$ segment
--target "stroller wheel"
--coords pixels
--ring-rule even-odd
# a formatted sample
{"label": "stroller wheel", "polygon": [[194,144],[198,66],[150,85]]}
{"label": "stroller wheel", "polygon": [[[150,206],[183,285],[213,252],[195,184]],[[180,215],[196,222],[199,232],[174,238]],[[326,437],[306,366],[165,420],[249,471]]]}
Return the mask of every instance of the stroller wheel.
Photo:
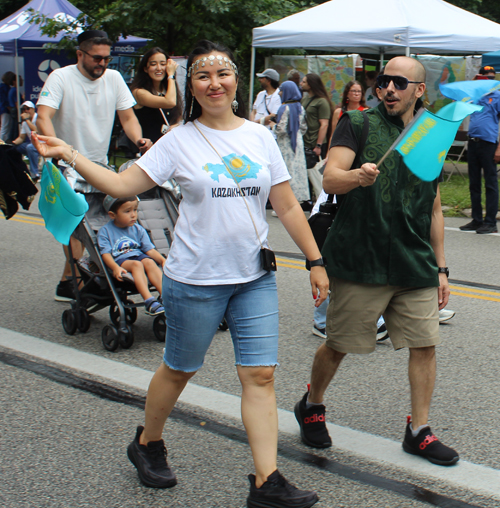
{"label": "stroller wheel", "polygon": [[118,332],[116,328],[112,325],[105,325],[102,330],[101,336],[103,345],[106,350],[111,351],[115,351],[119,345]]}
{"label": "stroller wheel", "polygon": [[[117,304],[115,302],[110,306],[109,313],[111,321],[116,325],[120,324],[119,323],[120,315]],[[125,316],[127,324],[133,324],[137,319],[138,314],[137,312],[137,308],[125,308]],[[134,302],[130,300],[127,300],[126,304],[133,304]]]}
{"label": "stroller wheel", "polygon": [[86,308],[82,308],[75,312],[77,312],[76,321],[78,330],[82,333],[86,333],[89,330],[91,322],[90,319],[90,315]]}
{"label": "stroller wheel", "polygon": [[228,330],[229,327],[227,323],[225,318],[224,317],[222,321],[219,325],[219,330],[224,331]]}
{"label": "stroller wheel", "polygon": [[134,339],[133,331],[131,327],[132,326],[126,325],[127,331],[125,332],[119,331],[119,343],[123,349],[128,349],[133,345]]}
{"label": "stroller wheel", "polygon": [[76,317],[74,311],[70,309],[66,309],[62,315],[62,324],[63,328],[68,335],[74,335],[77,329]]}
{"label": "stroller wheel", "polygon": [[[134,308],[127,308],[125,309],[126,315],[126,320],[127,324],[132,324],[136,322],[138,316],[138,312],[136,307],[132,307]],[[130,300],[127,300],[127,304],[133,304],[134,302]]]}
{"label": "stroller wheel", "polygon": [[159,315],[155,317],[153,324],[153,329],[156,339],[160,342],[164,342],[167,328],[165,316],[163,315]]}

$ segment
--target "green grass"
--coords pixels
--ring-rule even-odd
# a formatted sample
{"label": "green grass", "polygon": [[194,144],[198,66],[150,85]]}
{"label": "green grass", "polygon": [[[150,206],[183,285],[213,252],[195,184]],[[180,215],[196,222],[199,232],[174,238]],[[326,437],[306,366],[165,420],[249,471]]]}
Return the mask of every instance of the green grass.
{"label": "green grass", "polygon": [[[441,202],[443,206],[451,207],[449,210],[444,211],[444,215],[448,217],[464,217],[463,209],[470,208],[471,206],[469,187],[469,181],[467,177],[465,179],[459,175],[452,175],[452,176],[449,182],[446,181],[448,177],[445,173],[444,180],[440,185]],[[484,208],[484,192],[483,190],[482,200]]]}

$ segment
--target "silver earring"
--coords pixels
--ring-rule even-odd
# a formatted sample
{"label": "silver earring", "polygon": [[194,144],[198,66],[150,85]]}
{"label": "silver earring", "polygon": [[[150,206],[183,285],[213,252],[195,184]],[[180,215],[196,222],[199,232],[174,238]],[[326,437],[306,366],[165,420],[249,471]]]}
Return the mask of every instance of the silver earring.
{"label": "silver earring", "polygon": [[192,97],[192,100],[190,110],[189,117],[192,117],[194,102],[194,97]]}
{"label": "silver earring", "polygon": [[235,97],[232,102],[231,105],[232,108],[234,112],[235,114],[238,108],[238,104],[239,105],[237,100],[235,95]]}

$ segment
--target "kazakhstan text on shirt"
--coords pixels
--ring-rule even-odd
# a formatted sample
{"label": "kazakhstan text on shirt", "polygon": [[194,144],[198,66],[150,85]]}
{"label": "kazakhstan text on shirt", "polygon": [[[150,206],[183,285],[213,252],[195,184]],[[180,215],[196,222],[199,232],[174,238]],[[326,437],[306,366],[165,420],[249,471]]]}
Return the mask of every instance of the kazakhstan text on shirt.
{"label": "kazakhstan text on shirt", "polygon": [[432,128],[437,124],[436,120],[431,118],[427,118],[405,142],[400,149],[403,154],[408,154],[418,143],[423,137],[427,135]]}
{"label": "kazakhstan text on shirt", "polygon": [[223,187],[217,188],[212,188],[212,198],[226,197],[255,196],[259,194],[261,189],[260,185],[255,187],[243,187],[239,189],[235,188],[227,188]]}

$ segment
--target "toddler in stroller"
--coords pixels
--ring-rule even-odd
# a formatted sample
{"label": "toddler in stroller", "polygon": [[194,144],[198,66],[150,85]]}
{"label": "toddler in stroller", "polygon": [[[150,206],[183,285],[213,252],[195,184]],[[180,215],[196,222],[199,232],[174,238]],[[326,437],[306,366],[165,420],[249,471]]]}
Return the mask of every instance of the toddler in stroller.
{"label": "toddler in stroller", "polygon": [[162,272],[158,265],[162,266],[166,260],[155,248],[146,231],[141,225],[137,224],[138,208],[138,200],[137,196],[128,197],[119,199],[106,196],[103,205],[111,220],[99,230],[97,237],[99,248],[104,262],[117,280],[122,281],[124,276],[128,271],[132,274],[136,288],[145,302],[146,313],[153,316],[165,312],[160,297],[160,301],[153,297],[149,289],[149,282],[153,285],[161,296],[162,282]]}

